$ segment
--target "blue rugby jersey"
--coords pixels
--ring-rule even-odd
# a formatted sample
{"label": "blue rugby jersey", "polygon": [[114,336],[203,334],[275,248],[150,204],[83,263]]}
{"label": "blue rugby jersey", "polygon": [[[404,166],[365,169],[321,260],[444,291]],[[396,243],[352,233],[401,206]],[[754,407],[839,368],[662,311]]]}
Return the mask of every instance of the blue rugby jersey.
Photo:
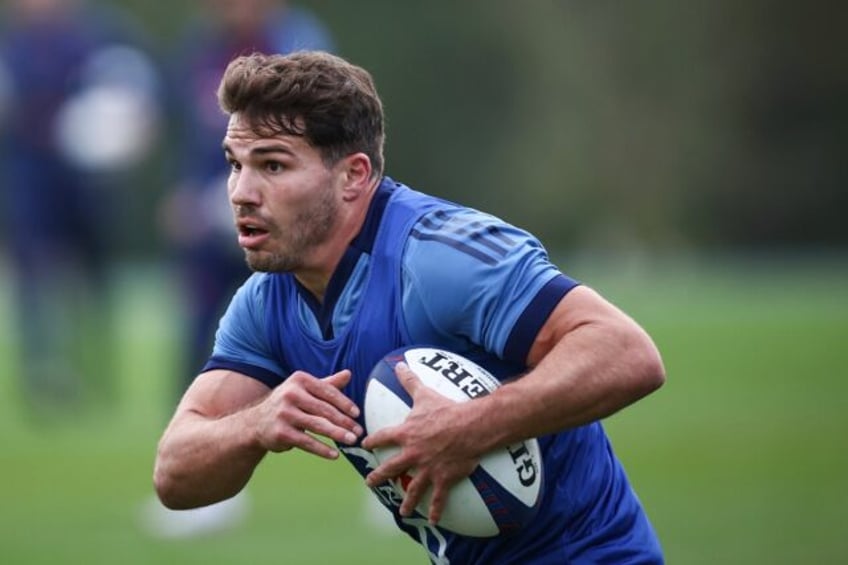
{"label": "blue rugby jersey", "polygon": [[[361,407],[369,371],[386,353],[401,346],[423,344],[441,347],[470,357],[503,380],[526,370],[525,361],[534,337],[560,299],[578,283],[562,274],[550,261],[542,245],[528,233],[487,214],[419,193],[387,178],[380,185],[361,232],[351,244],[331,280],[323,305],[318,303],[288,274],[255,273],[236,294],[220,324],[213,353],[204,370],[231,369],[276,387],[294,370],[304,370],[321,377],[348,367],[354,375],[344,392]],[[459,536],[428,524],[425,516],[399,517],[399,502],[386,487],[374,492],[393,514],[397,525],[424,546],[432,563],[661,563],[659,544],[599,422],[540,438],[544,468],[543,500],[534,522],[513,535],[482,539]],[[358,446],[339,448],[363,477],[376,465],[369,453]]]}

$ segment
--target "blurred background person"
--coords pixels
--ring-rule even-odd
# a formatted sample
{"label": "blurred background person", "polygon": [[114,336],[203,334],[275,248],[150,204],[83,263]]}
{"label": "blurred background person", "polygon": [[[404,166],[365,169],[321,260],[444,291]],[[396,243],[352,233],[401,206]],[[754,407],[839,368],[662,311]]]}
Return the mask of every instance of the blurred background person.
{"label": "blurred background person", "polygon": [[174,394],[178,398],[208,357],[215,328],[227,299],[248,273],[242,254],[232,238],[234,226],[226,195],[226,178],[229,172],[220,145],[227,122],[214,97],[217,85],[228,62],[237,55],[257,51],[268,53],[284,53],[300,49],[333,50],[331,36],[322,23],[309,12],[285,2],[270,0],[201,0],[202,9],[179,40],[170,59],[174,65],[169,70],[174,147],[171,153],[175,182],[163,205],[163,226],[177,266],[183,276],[189,325],[185,361]]}
{"label": "blurred background person", "polygon": [[120,194],[132,170],[149,154],[157,128],[156,73],[150,57],[144,52],[140,32],[124,14],[79,0],[11,0],[4,5],[4,28],[0,37],[0,187],[5,245],[13,272],[21,391],[30,414],[41,419],[67,413],[89,404],[111,402],[115,385],[112,362],[115,346],[110,325],[108,255],[119,241]]}
{"label": "blurred background person", "polygon": [[[227,65],[235,56],[253,52],[286,53],[303,49],[333,51],[335,47],[331,32],[321,20],[311,12],[290,2],[271,0],[203,0],[198,3],[200,10],[188,23],[170,56],[169,82],[174,146],[169,153],[173,162],[169,165],[175,177],[173,189],[166,195],[161,208],[162,227],[171,249],[183,292],[185,340],[173,394],[175,403],[209,357],[218,321],[232,294],[250,273],[235,239],[232,213],[227,200],[226,181],[229,171],[220,145],[228,120],[217,105],[216,88]],[[155,497],[144,511],[145,525],[155,534],[165,537],[180,537],[209,532],[237,523],[245,513],[247,502],[244,495],[214,505],[190,511],[171,511],[162,506]]]}

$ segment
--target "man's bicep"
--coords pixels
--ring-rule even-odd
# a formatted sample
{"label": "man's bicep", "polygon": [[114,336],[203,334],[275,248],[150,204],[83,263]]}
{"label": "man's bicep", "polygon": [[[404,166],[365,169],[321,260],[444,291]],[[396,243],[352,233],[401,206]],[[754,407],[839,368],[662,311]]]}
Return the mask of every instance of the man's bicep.
{"label": "man's bicep", "polygon": [[527,364],[532,367],[538,364],[545,355],[569,333],[582,326],[591,323],[620,323],[629,321],[626,315],[591,288],[582,285],[575,287],[562,297],[538,332],[529,351],[527,358]]}
{"label": "man's bicep", "polygon": [[271,389],[260,381],[248,376],[230,370],[210,370],[199,375],[188,389],[181,400],[178,412],[192,412],[206,418],[219,418],[235,412],[258,402],[268,394]]}

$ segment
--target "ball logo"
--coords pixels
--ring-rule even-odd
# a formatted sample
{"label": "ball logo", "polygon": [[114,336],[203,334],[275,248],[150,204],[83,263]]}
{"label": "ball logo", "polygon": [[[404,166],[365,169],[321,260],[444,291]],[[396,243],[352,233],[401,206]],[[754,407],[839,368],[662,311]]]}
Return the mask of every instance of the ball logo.
{"label": "ball logo", "polygon": [[507,451],[516,465],[516,469],[519,481],[523,486],[527,487],[533,485],[538,477],[537,466],[525,443],[521,442],[507,447]]}
{"label": "ball logo", "polygon": [[494,389],[491,385],[487,387],[481,380],[474,377],[474,375],[455,361],[448,358],[444,353],[437,350],[431,350],[429,355],[419,359],[422,365],[440,374],[456,385],[458,388],[470,398],[475,398],[487,395]]}

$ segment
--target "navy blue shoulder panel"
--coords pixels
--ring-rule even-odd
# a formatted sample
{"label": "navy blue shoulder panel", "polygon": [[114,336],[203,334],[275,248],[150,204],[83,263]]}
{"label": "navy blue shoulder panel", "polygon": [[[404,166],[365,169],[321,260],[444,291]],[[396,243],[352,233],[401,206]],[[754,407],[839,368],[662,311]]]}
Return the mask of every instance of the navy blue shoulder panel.
{"label": "navy blue shoulder panel", "polygon": [[553,310],[564,296],[580,283],[564,275],[557,275],[546,284],[533,299],[521,315],[510,333],[504,349],[504,357],[512,361],[525,364],[531,347],[535,338]]}
{"label": "navy blue shoulder panel", "polygon": [[270,388],[273,388],[280,384],[280,376],[273,372],[255,365],[237,362],[213,356],[206,363],[201,372],[206,372],[212,370],[230,370],[245,375],[261,382]]}

